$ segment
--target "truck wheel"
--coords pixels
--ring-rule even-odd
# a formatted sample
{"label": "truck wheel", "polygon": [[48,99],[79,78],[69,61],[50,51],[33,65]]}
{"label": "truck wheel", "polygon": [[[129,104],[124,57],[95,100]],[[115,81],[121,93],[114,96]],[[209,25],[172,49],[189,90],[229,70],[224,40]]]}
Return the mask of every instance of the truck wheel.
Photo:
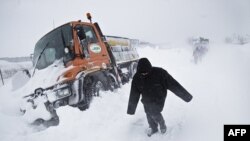
{"label": "truck wheel", "polygon": [[78,104],[78,108],[82,111],[83,111],[89,108],[90,106],[90,104],[92,100],[93,96],[100,96],[100,91],[104,90],[104,86],[102,82],[101,81],[97,81],[93,83],[89,85],[88,84],[85,90],[85,100],[81,102]]}
{"label": "truck wheel", "polygon": [[93,85],[92,87],[93,79],[90,77],[86,77],[86,78],[82,87],[84,98],[84,100],[78,103],[77,106],[79,109],[79,110],[83,111],[89,108],[93,95],[92,96],[93,90]]}
{"label": "truck wheel", "polygon": [[83,95],[85,95],[85,99],[81,102],[78,104],[78,106],[79,110],[83,111],[89,108],[90,106],[90,104],[92,100],[92,90],[91,89],[93,88],[88,88],[85,90],[85,94]]}

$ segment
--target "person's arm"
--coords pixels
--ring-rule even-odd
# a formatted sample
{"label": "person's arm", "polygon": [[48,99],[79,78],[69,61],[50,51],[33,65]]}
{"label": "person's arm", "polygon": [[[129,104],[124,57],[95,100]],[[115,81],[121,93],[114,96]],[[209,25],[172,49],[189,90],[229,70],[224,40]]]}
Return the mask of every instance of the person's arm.
{"label": "person's arm", "polygon": [[130,94],[128,105],[127,114],[133,115],[135,113],[138,102],[140,98],[140,93],[137,88],[136,85],[135,81],[133,79],[132,84]]}
{"label": "person's arm", "polygon": [[164,69],[164,72],[163,77],[166,85],[167,85],[166,87],[172,92],[186,102],[190,102],[192,100],[193,96],[180,84],[166,71]]}

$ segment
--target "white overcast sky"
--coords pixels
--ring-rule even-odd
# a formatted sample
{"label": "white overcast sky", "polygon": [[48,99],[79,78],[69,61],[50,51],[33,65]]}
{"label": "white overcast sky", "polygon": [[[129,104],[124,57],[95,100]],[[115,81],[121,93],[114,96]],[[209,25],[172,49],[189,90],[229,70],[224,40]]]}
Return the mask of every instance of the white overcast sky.
{"label": "white overcast sky", "polygon": [[215,40],[220,40],[235,33],[246,34],[250,34],[250,0],[0,0],[0,57],[8,57],[27,56],[32,53],[35,43],[46,33],[53,29],[53,25],[58,26],[67,22],[81,19],[86,21],[85,13],[92,12],[93,20],[98,22],[102,29],[105,35],[110,35],[123,36],[132,38],[136,38],[154,43],[166,43],[174,41],[183,41],[189,37],[194,36],[203,36]]}

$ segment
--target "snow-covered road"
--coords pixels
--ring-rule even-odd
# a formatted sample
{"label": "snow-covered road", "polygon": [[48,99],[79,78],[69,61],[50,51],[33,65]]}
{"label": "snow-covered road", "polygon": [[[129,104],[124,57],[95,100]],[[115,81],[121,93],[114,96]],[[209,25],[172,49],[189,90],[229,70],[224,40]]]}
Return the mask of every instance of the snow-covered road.
{"label": "snow-covered road", "polygon": [[146,136],[146,130],[148,127],[145,114],[141,103],[139,103],[135,116],[126,115],[127,105],[130,89],[130,83],[125,85],[115,93],[106,92],[100,97],[95,98],[89,110],[83,112],[75,108],[66,106],[58,109],[58,114],[60,118],[60,122],[59,126],[49,128],[38,132],[39,129],[28,126],[22,118],[18,114],[14,103],[16,100],[13,94],[11,84],[0,87],[0,141],[50,141],[54,140],[67,141],[80,141],[84,140],[89,141],[157,141],[161,140],[176,141],[219,141],[223,140],[223,124],[250,124],[250,102],[249,104],[250,96],[250,79],[249,75],[250,69],[250,44],[242,46],[238,45],[211,44],[210,49],[201,62],[195,65],[192,58],[192,48],[185,44],[183,45],[176,45],[176,48],[159,49],[147,48],[142,48],[138,50],[140,57],[147,57],[152,62],[153,66],[163,67],[191,93],[195,97],[190,103],[186,103],[169,91],[165,106],[163,113],[168,127],[168,134],[165,135],[157,134],[150,138]]}

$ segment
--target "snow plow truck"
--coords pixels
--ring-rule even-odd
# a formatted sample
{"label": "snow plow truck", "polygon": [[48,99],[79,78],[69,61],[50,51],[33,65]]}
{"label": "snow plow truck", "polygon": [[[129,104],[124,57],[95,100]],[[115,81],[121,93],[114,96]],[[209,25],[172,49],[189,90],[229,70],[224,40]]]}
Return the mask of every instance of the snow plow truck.
{"label": "snow plow truck", "polygon": [[47,68],[57,61],[62,60],[65,71],[57,71],[57,76],[56,83],[46,87],[38,87],[33,90],[33,92],[23,97],[24,106],[21,107],[21,110],[24,115],[33,114],[37,110],[42,106],[49,115],[45,117],[39,116],[32,119],[31,123],[36,125],[53,126],[59,124],[59,118],[56,112],[57,108],[68,105],[79,108],[81,110],[89,109],[91,101],[94,96],[99,96],[100,91],[104,90],[105,91],[109,90],[112,91],[120,87],[131,79],[136,71],[139,56],[136,50],[137,40],[120,37],[103,35],[98,23],[92,23],[91,15],[87,12],[87,17],[90,22],[75,21],[67,23],[54,29],[41,38],[36,44],[34,49],[33,62],[34,70],[31,76],[35,76],[36,72]]}

